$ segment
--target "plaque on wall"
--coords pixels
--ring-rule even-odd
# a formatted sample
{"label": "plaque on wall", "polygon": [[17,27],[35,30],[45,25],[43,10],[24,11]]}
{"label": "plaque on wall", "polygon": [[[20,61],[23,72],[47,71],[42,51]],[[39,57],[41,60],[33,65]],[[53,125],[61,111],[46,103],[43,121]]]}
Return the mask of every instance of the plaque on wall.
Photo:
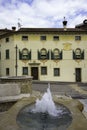
{"label": "plaque on wall", "polygon": [[69,43],[64,43],[63,46],[63,50],[69,51],[70,49],[71,51],[71,45],[73,44]]}

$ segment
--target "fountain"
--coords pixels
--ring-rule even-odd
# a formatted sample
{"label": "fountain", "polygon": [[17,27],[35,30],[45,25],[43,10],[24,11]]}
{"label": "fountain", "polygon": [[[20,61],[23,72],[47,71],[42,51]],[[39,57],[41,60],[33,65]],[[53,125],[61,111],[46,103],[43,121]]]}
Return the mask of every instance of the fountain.
{"label": "fountain", "polygon": [[35,108],[31,111],[33,112],[37,112],[48,113],[50,115],[54,116],[58,116],[58,113],[61,113],[63,111],[61,109],[59,110],[58,111],[52,99],[52,97],[50,89],[50,84],[48,84],[48,88],[46,93],[43,95],[41,100],[37,99],[36,101]]}
{"label": "fountain", "polygon": [[70,124],[72,120],[71,114],[69,110],[64,106],[59,104],[55,104],[53,101],[50,89],[50,84],[48,84],[48,87],[47,92],[45,92],[41,99],[42,100],[38,99],[37,99],[35,104],[33,105],[29,105],[23,108],[19,113],[17,117],[17,122],[18,124],[21,128],[21,130],[49,130],[66,130],[67,128]]}
{"label": "fountain", "polygon": [[[83,114],[82,115],[83,105],[77,100],[75,100],[68,97],[66,98],[65,96],[63,97],[62,98],[57,95],[51,95],[50,88],[50,83],[48,86],[47,92],[44,93],[42,97],[41,94],[35,91],[32,91],[32,94],[28,97],[23,98],[20,100],[15,104],[7,111],[3,113],[0,114],[0,130],[87,130],[87,120]],[[36,98],[40,97],[39,98],[39,99]],[[35,102],[36,100],[36,104]],[[54,107],[54,111],[53,109]]]}

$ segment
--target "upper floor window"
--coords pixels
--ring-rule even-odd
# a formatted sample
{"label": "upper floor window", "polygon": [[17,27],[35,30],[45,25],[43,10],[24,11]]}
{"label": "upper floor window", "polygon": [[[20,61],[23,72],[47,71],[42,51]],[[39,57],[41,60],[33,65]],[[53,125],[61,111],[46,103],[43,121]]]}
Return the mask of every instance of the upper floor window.
{"label": "upper floor window", "polygon": [[4,40],[7,42],[9,42],[9,37],[8,37]]}
{"label": "upper floor window", "polygon": [[42,40],[46,40],[46,36],[40,36],[41,41]]}
{"label": "upper floor window", "polygon": [[54,60],[61,60],[62,58],[62,51],[61,51],[57,48],[56,48],[52,51],[51,52],[51,59]]}
{"label": "upper floor window", "polygon": [[42,50],[41,48],[40,55],[41,59],[46,59],[47,57],[47,51],[44,47]]}
{"label": "upper floor window", "polygon": [[60,58],[60,53],[59,49],[54,49],[53,53],[54,55],[54,59],[56,59]]}
{"label": "upper floor window", "polygon": [[24,48],[22,51],[22,59],[28,59],[28,49]]}
{"label": "upper floor window", "polygon": [[31,50],[30,52],[27,48],[23,48],[25,49],[22,49],[22,51],[19,51],[19,59],[22,60],[30,60],[31,58]]}
{"label": "upper floor window", "polygon": [[78,47],[75,51],[76,58],[80,59],[81,57],[81,49],[79,48]]}
{"label": "upper floor window", "polygon": [[25,41],[29,40],[28,39],[28,36],[22,36],[22,40]]}
{"label": "upper floor window", "polygon": [[7,49],[6,52],[6,59],[9,59],[9,49]]}
{"label": "upper floor window", "polygon": [[80,48],[76,48],[75,52],[74,50],[73,53],[73,59],[84,59],[84,49],[83,52]]}
{"label": "upper floor window", "polygon": [[81,36],[75,36],[75,40],[81,40]]}
{"label": "upper floor window", "polygon": [[38,60],[46,60],[47,59],[48,61],[49,57],[49,49],[48,51],[44,48],[43,48],[39,51],[38,49]]}
{"label": "upper floor window", "polygon": [[53,36],[53,40],[55,41],[59,40],[59,36]]}

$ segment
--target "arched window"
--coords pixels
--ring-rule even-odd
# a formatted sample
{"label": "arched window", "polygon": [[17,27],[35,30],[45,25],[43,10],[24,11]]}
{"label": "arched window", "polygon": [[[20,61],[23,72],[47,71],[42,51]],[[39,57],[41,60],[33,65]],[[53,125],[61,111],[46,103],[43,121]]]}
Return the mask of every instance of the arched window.
{"label": "arched window", "polygon": [[28,50],[29,49],[25,48],[22,50],[22,59],[26,60],[27,58],[28,60]]}
{"label": "arched window", "polygon": [[77,59],[80,59],[81,57],[81,50],[82,49],[78,48],[75,50],[75,55]]}
{"label": "arched window", "polygon": [[59,48],[58,50],[57,48],[53,50],[54,58],[55,59],[59,59],[60,57],[60,53]]}
{"label": "arched window", "polygon": [[46,59],[47,57],[47,51],[44,47],[42,50],[41,48],[40,55],[41,59]]}

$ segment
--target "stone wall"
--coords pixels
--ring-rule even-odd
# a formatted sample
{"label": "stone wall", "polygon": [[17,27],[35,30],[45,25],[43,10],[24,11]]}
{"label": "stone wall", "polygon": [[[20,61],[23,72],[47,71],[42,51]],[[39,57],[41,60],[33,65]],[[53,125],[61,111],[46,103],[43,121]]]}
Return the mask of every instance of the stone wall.
{"label": "stone wall", "polygon": [[14,84],[10,83],[11,84],[7,83],[5,84],[0,84],[0,97],[9,96],[15,96],[20,94],[21,92],[20,88],[18,84],[16,84],[12,83]]}
{"label": "stone wall", "polygon": [[0,80],[0,84],[1,82],[0,87],[0,96],[12,96],[17,95],[21,93],[25,94],[26,93],[32,93],[32,77],[26,76],[18,76],[16,77],[1,77]]}

